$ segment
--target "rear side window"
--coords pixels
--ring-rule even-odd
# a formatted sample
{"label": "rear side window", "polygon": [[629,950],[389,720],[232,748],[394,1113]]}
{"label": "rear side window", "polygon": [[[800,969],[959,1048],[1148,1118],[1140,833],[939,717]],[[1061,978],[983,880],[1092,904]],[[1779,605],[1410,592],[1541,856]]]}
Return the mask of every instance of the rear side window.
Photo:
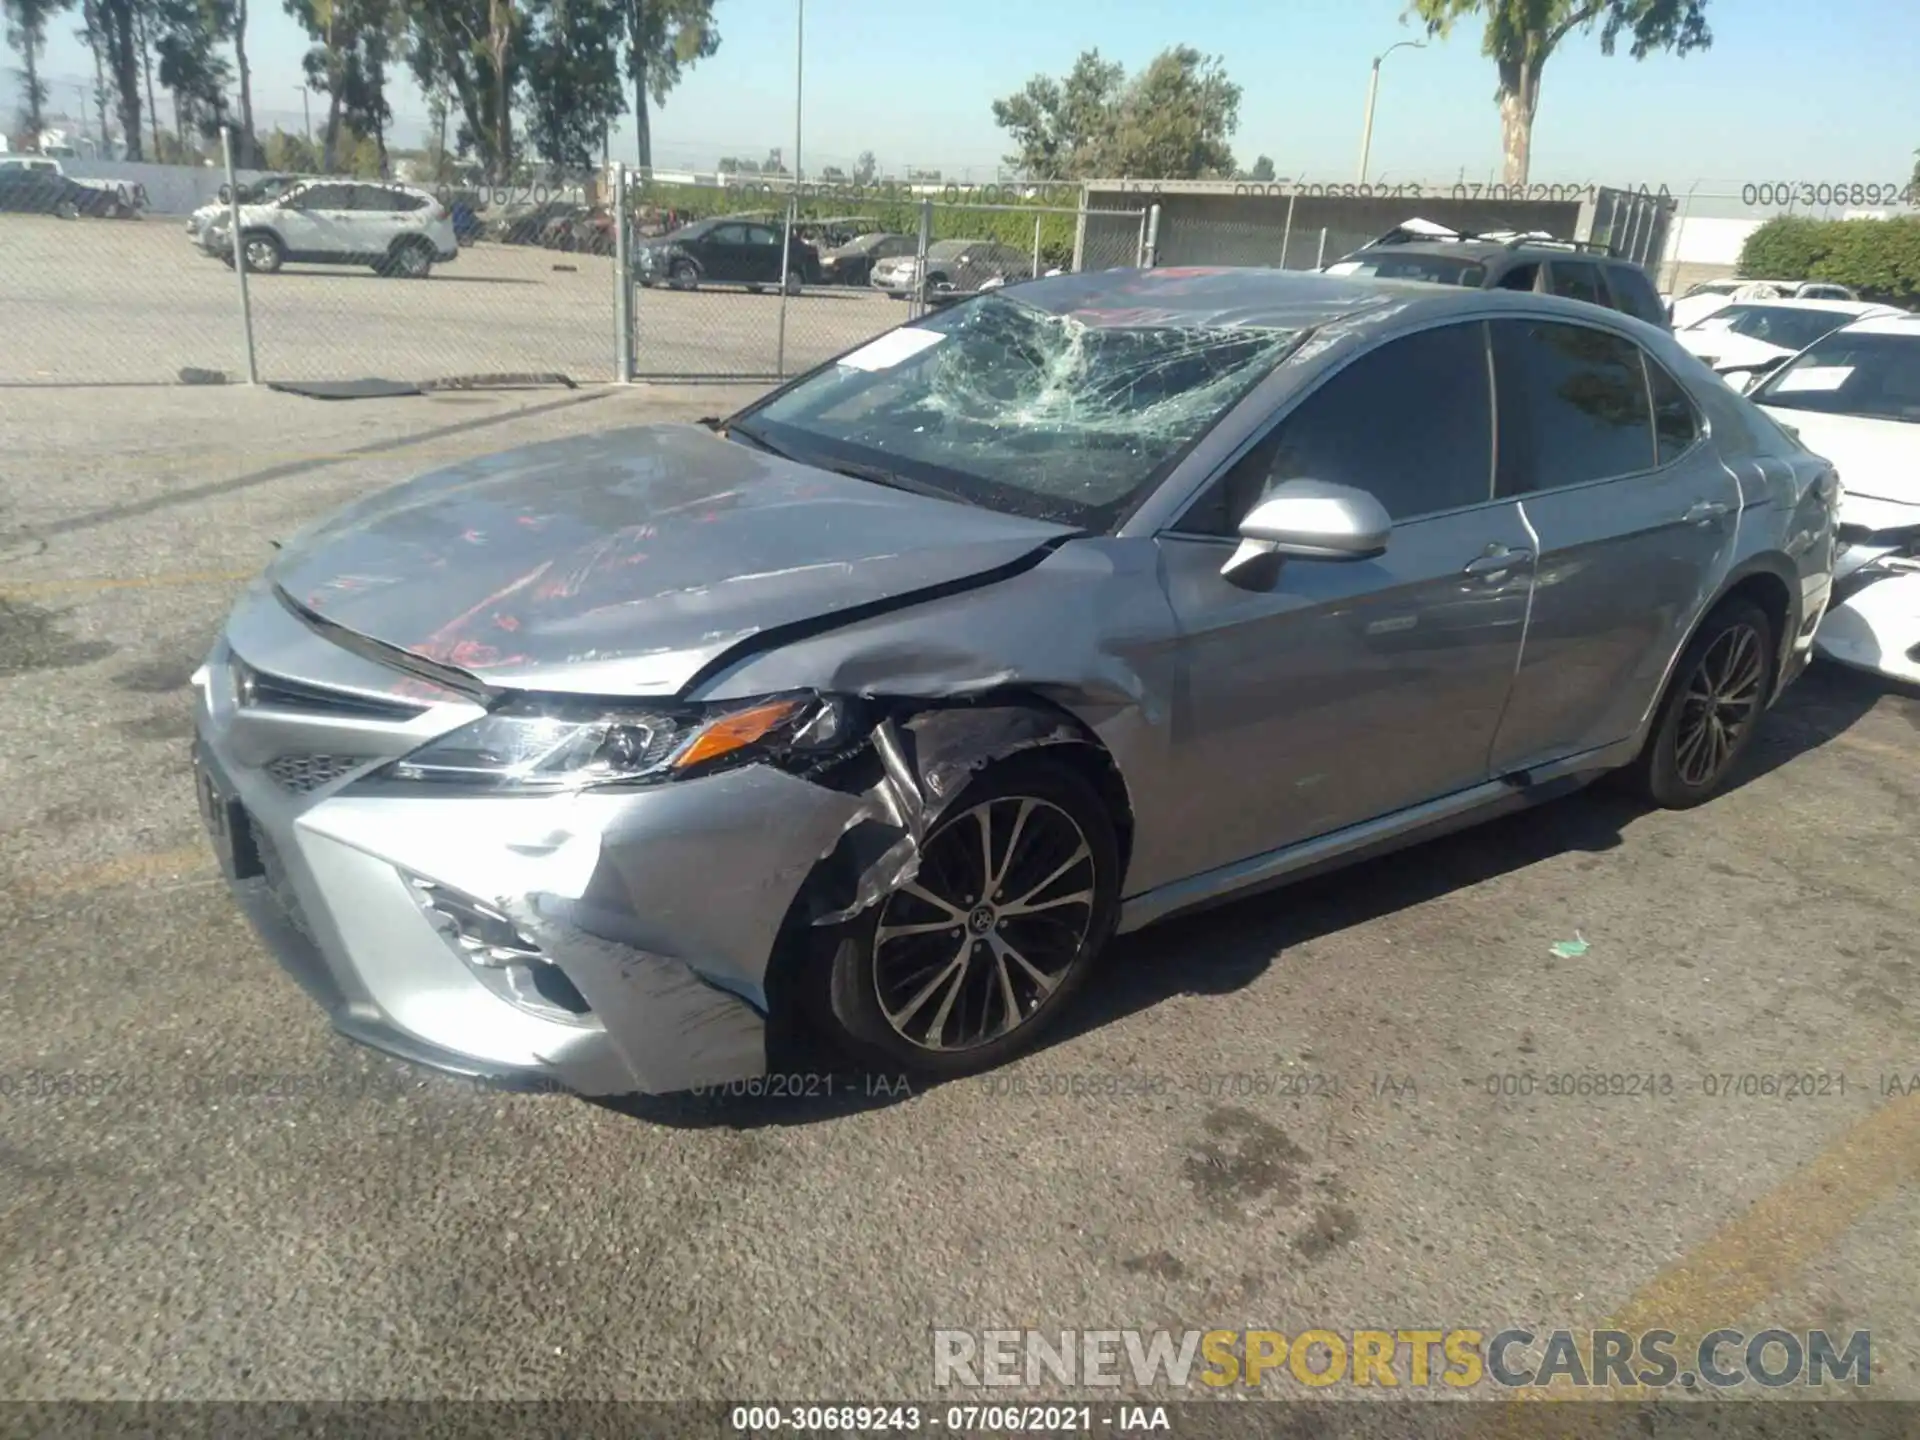
{"label": "rear side window", "polygon": [[1478,322],[1433,329],[1394,340],[1357,358],[1315,391],[1190,511],[1178,528],[1184,532],[1230,536],[1267,489],[1286,480],[1308,478],[1352,486],[1375,495],[1396,521],[1487,501],[1492,493],[1492,409],[1484,325]]}
{"label": "rear side window", "polygon": [[352,187],[336,184],[313,185],[298,193],[292,202],[294,207],[303,210],[342,210],[351,208]]}
{"label": "rear side window", "polygon": [[1540,266],[1536,261],[1514,267],[1502,275],[1495,288],[1525,292],[1533,292],[1538,286]]}
{"label": "rear side window", "polygon": [[1662,326],[1666,324],[1665,308],[1652,282],[1645,273],[1636,266],[1621,264],[1607,267],[1607,273],[1618,309],[1643,321]]}
{"label": "rear side window", "polygon": [[1551,293],[1562,297],[1611,308],[1599,266],[1592,262],[1556,259],[1550,263]]}
{"label": "rear side window", "polygon": [[1693,446],[1698,438],[1700,422],[1695,406],[1686,391],[1664,368],[1642,352],[1652,400],[1658,465],[1668,464]]}
{"label": "rear side window", "polygon": [[1492,324],[1500,429],[1500,495],[1520,495],[1646,471],[1656,463],[1651,410],[1640,349],[1625,338],[1597,329],[1565,323],[1502,320]]}

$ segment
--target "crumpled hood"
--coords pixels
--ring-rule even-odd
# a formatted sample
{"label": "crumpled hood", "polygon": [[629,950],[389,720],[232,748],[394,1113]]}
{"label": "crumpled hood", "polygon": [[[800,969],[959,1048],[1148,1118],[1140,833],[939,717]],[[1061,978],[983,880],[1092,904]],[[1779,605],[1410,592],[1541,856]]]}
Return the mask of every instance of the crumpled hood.
{"label": "crumpled hood", "polygon": [[563,439],[463,463],[372,495],[289,541],[267,575],[294,604],[350,631],[500,686],[599,694],[673,695],[724,653],[763,632],[904,602],[921,592],[1011,571],[1071,533],[1071,528],[911,494],[780,459],[691,425],[619,430]]}
{"label": "crumpled hood", "polygon": [[1890,502],[1900,506],[1920,506],[1920,424],[1762,405],[1762,409],[1777,422],[1796,431],[1803,446],[1835,464],[1843,491],[1841,522],[1883,528],[1895,522],[1884,517],[1884,505],[1860,505],[1859,501]]}

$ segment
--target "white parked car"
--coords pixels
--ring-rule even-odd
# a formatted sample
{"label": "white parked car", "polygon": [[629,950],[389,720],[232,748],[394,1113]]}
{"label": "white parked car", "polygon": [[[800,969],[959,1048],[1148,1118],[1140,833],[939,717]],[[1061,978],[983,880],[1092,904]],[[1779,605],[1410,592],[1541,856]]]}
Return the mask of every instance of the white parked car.
{"label": "white parked car", "polygon": [[[288,263],[370,266],[381,274],[423,279],[435,264],[457,259],[459,247],[449,211],[428,192],[396,183],[321,178],[290,189],[270,202],[240,206],[239,217],[247,269],[270,274]],[[231,219],[216,214],[209,229],[208,247],[232,263]]]}
{"label": "white parked car", "polygon": [[[230,203],[224,196],[227,187],[222,185],[222,197],[197,208],[189,215],[186,228],[190,242],[209,255],[217,254],[211,243],[215,222],[230,213]],[[240,199],[242,206],[267,204],[310,178],[291,174],[273,173],[239,184]]]}
{"label": "white parked car", "polygon": [[1825,282],[1730,278],[1696,284],[1670,303],[1669,310],[1673,328],[1679,330],[1736,301],[1750,301],[1791,299],[1857,301],[1858,295],[1846,286]]}
{"label": "white parked car", "polygon": [[1842,550],[1834,568],[1834,594],[1815,639],[1815,650],[1828,658],[1912,684],[1920,684],[1920,315],[1864,319],[1824,336],[1751,392],[1749,398],[1837,468],[1843,492],[1839,521]]}
{"label": "white parked car", "polygon": [[1905,313],[1894,307],[1855,301],[1797,299],[1736,301],[1675,332],[1678,343],[1719,373],[1736,389],[1745,390],[1763,374],[1832,331],[1859,320]]}

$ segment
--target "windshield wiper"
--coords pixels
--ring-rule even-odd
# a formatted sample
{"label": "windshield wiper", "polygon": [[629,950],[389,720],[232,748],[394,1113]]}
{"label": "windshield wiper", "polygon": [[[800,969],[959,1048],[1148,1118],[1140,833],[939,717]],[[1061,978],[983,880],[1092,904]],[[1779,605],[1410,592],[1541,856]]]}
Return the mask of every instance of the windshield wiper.
{"label": "windshield wiper", "polygon": [[849,477],[923,496],[946,500],[960,499],[952,493],[939,487],[882,467],[868,465],[858,462],[809,460],[804,462]]}
{"label": "windshield wiper", "polygon": [[880,466],[800,454],[773,443],[757,432],[737,424],[728,428],[727,435],[739,438],[764,451],[780,458],[822,469],[848,477],[931,498],[967,503],[950,491]]}

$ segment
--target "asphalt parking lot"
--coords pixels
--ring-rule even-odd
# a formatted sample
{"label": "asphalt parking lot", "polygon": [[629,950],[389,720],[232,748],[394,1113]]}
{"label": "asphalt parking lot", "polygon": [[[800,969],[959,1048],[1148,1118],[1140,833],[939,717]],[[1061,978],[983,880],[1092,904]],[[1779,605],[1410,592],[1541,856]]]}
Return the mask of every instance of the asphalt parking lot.
{"label": "asphalt parking lot", "polygon": [[[616,363],[613,262],[606,257],[481,242],[419,282],[382,278],[369,269],[291,265],[277,274],[253,276],[250,291],[259,374],[269,381],[378,377],[411,382],[461,375],[556,371],[580,382],[613,379]],[[174,382],[184,367],[246,376],[245,344],[234,272],[189,244],[181,217],[151,216],[137,221],[59,220],[10,214],[0,217],[0,384]],[[772,377],[796,373],[906,319],[906,307],[871,291],[822,287],[789,300],[782,343],[779,296],[718,289],[688,293],[635,290],[636,369],[646,375]]]}
{"label": "asphalt parking lot", "polygon": [[[1876,1399],[1920,1399],[1913,1235],[1920,1232],[1920,825],[1920,699],[1819,667],[1783,699],[1739,788],[1696,812],[1646,813],[1598,791],[1323,880],[1130,937],[1057,1045],[1000,1075],[919,1092],[811,1102],[597,1105],[553,1095],[505,1095],[413,1070],[335,1038],[256,944],[211,870],[188,779],[189,676],[270,539],[370,488],[456,458],[586,428],[711,414],[745,393],[697,390],[459,395],[335,405],[234,388],[0,391],[0,927],[13,950],[0,1005],[0,1398],[894,1398],[931,1392],[929,1327],[1485,1326],[1872,1330]],[[1557,1074],[1671,1077],[1636,1096],[1544,1093]],[[1741,1077],[1828,1076],[1811,1095]],[[1534,1094],[1497,1098],[1506,1076],[1535,1076]],[[203,262],[210,300],[232,276]]]}

